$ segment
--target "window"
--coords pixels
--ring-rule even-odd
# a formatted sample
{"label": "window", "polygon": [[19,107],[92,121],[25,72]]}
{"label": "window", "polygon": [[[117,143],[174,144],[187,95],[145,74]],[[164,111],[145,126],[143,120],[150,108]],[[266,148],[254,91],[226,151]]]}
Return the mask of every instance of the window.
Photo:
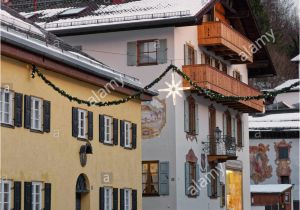
{"label": "window", "polygon": [[83,139],[87,138],[87,112],[86,110],[78,109],[78,137],[81,138],[85,138]]}
{"label": "window", "polygon": [[11,208],[11,182],[7,180],[1,180],[0,183],[0,209],[3,210],[10,210]]}
{"label": "window", "polygon": [[31,129],[36,130],[42,130],[42,99],[34,97],[32,97],[31,100]]}
{"label": "window", "polygon": [[0,96],[0,122],[4,124],[7,124],[12,125],[13,123],[13,108],[12,110],[13,104],[13,93],[7,90],[3,89],[1,89]]}
{"label": "window", "polygon": [[237,146],[239,147],[243,147],[243,141],[242,126],[242,121],[240,115],[237,115],[236,119],[237,123]]}
{"label": "window", "polygon": [[71,8],[64,11],[59,14],[59,16],[64,16],[73,15],[77,15],[79,14],[87,8],[88,7],[82,7],[80,8]]}
{"label": "window", "polygon": [[185,123],[184,128],[185,126],[185,132],[186,132],[190,135],[197,135],[198,133],[199,126],[198,113],[198,107],[196,103],[195,104],[195,99],[191,96],[189,96],[185,102],[184,107],[184,113]]}
{"label": "window", "polygon": [[241,81],[242,81],[242,77],[240,73],[241,72],[235,71],[233,71],[233,77],[238,80]]}
{"label": "window", "polygon": [[228,111],[226,111],[223,115],[223,131],[224,135],[229,136],[227,137],[231,137],[232,135],[232,124],[231,120],[232,121],[230,112]]}
{"label": "window", "polygon": [[227,74],[227,65],[224,63],[222,63],[222,71]]}
{"label": "window", "polygon": [[279,159],[285,159],[283,160],[288,159],[289,159],[289,148],[287,147],[279,147]]}
{"label": "window", "polygon": [[105,188],[104,189],[104,209],[107,210],[112,210],[112,188],[107,187]]}
{"label": "window", "polygon": [[197,52],[193,47],[187,44],[185,44],[184,47],[184,61],[185,65],[192,65],[196,64],[196,60]]}
{"label": "window", "polygon": [[129,189],[124,189],[124,210],[131,210],[131,190]]}
{"label": "window", "polygon": [[290,177],[288,176],[281,176],[280,178],[281,184],[290,184]]}
{"label": "window", "polygon": [[107,116],[104,116],[104,129],[105,135],[104,133],[105,140],[104,138],[104,143],[112,144],[112,118]]}
{"label": "window", "polygon": [[138,41],[137,45],[138,49],[138,65],[148,65],[157,64],[157,50],[159,41],[157,40],[152,40],[148,41]]}
{"label": "window", "polygon": [[41,210],[42,208],[42,183],[37,182],[33,182],[32,185],[32,210]]}
{"label": "window", "polygon": [[143,195],[146,196],[154,196],[159,195],[159,178],[158,180],[159,165],[158,161],[143,161],[142,166],[142,183]]}
{"label": "window", "polygon": [[125,138],[124,139],[124,146],[128,148],[132,147],[131,146],[131,123],[129,122],[125,122],[124,125]]}

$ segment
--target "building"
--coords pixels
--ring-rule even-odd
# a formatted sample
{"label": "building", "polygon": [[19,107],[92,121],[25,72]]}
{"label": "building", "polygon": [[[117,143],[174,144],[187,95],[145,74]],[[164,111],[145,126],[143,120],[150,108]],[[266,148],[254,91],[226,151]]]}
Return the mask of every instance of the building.
{"label": "building", "polygon": [[[291,201],[293,201],[294,209],[299,209],[299,135],[300,125],[299,102],[299,85],[286,93],[280,94],[275,98],[273,104],[268,105],[266,113],[259,115],[259,114],[249,117],[250,143],[251,183],[256,185],[275,184],[291,184],[293,185]],[[290,86],[296,82],[300,81],[299,79],[287,81],[275,88],[275,90]]]}
{"label": "building", "polygon": [[[140,100],[133,100],[118,106],[99,107],[91,105],[79,104],[60,95],[56,90],[61,87],[61,94],[67,93],[86,101],[91,96],[98,97],[100,101],[107,101],[118,100],[138,92],[142,89],[140,83],[132,77],[120,73],[80,51],[68,45],[52,34],[33,24],[6,6],[1,5],[1,114],[1,151],[0,210],[18,210],[101,209],[142,209],[141,197],[142,180],[141,169],[141,101],[150,100],[155,93],[150,91],[145,91]],[[36,71],[34,79],[32,70],[36,69],[46,77],[41,79]],[[109,92],[106,97],[101,97],[100,93],[105,90]]]}
{"label": "building", "polygon": [[[75,1],[61,6],[30,12],[18,11],[44,28],[56,34],[69,43],[121,70],[125,73],[134,75],[141,80],[143,85],[147,85],[161,74],[170,64],[174,64],[201,86],[223,95],[258,95],[262,93],[248,85],[248,78],[274,75],[275,71],[267,50],[262,42],[272,39],[266,35],[260,36],[247,0],[225,1],[211,1],[191,0],[187,1],[177,0],[142,0],[138,1],[123,1],[123,3],[111,5],[102,5],[98,2],[77,4]],[[188,83],[176,74],[170,73],[154,87],[161,91],[159,97],[154,98],[153,102],[143,104],[143,142],[142,149],[143,163],[143,210],[170,210],[221,209],[249,210],[250,206],[250,195],[248,117],[248,113],[265,111],[263,101],[221,101],[215,98],[210,99],[192,89]],[[188,88],[175,97],[166,97],[170,93],[164,91],[175,86]],[[254,53],[254,46],[260,49]]]}

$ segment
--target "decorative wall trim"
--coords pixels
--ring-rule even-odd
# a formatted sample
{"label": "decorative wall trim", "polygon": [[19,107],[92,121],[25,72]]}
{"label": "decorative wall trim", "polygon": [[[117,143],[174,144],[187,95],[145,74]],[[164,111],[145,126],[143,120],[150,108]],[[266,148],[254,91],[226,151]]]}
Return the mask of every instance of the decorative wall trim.
{"label": "decorative wall trim", "polygon": [[[292,171],[290,167],[290,162],[291,164],[290,157],[290,150],[292,146],[292,142],[287,143],[285,140],[283,140],[279,142],[278,143],[274,142],[274,147],[276,154],[276,158],[275,163],[277,166],[276,173],[278,177],[278,183],[281,183],[281,176],[286,176],[290,177],[291,175],[291,171]],[[288,150],[288,158],[286,159],[280,159],[279,156],[279,149],[281,148],[287,148]]]}

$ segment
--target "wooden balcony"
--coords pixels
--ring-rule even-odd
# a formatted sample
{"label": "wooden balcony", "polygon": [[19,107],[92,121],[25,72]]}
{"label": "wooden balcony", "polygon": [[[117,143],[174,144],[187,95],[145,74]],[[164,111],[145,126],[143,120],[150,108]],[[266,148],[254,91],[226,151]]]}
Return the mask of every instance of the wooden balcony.
{"label": "wooden balcony", "polygon": [[[222,72],[217,69],[206,64],[199,64],[197,65],[187,66],[183,66],[183,70],[191,79],[193,81],[203,88],[205,88],[224,95],[227,96],[256,96],[261,94],[261,92],[242,82]],[[217,101],[229,107],[237,110],[244,113],[248,113],[263,112],[264,110],[264,105],[263,100],[252,100],[248,101]],[[187,81],[183,80],[183,87],[190,87],[190,85]]]}
{"label": "wooden balcony", "polygon": [[208,50],[215,52],[215,54],[222,57],[226,60],[229,60],[232,64],[253,63],[253,54],[249,48],[252,44],[252,42],[239,32],[237,31],[227,24],[220,21],[216,22],[205,22],[198,26],[198,43],[199,45],[207,47]]}

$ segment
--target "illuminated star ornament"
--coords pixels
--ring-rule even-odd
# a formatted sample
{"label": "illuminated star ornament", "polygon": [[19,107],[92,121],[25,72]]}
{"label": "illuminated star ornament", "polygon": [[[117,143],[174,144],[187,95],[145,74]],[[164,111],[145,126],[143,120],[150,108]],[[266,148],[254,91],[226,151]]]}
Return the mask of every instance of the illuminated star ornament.
{"label": "illuminated star ornament", "polygon": [[163,92],[168,92],[167,96],[165,97],[167,98],[171,96],[172,94],[173,100],[173,104],[175,107],[176,103],[176,95],[180,96],[181,97],[182,97],[182,93],[181,95],[180,91],[190,89],[189,87],[182,87],[181,85],[182,81],[180,81],[176,83],[175,80],[175,76],[173,72],[172,75],[172,83],[170,84],[167,82],[164,83],[169,87],[165,89],[161,89],[158,91]]}

